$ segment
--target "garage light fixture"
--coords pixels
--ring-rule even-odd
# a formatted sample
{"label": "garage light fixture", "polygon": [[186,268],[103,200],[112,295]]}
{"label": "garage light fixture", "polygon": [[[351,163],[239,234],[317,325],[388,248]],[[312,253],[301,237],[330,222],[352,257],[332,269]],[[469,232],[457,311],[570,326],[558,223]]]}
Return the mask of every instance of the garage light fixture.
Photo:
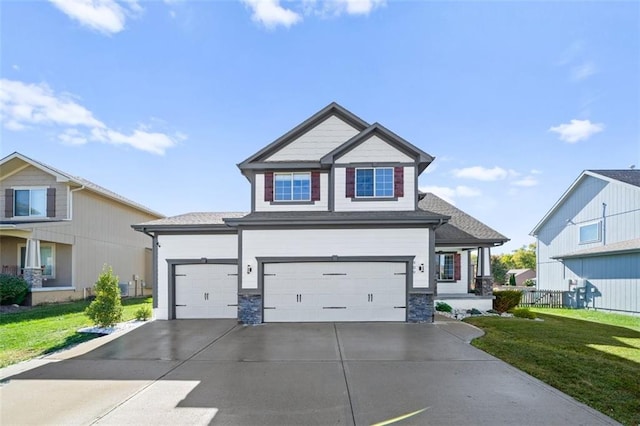
{"label": "garage light fixture", "polygon": [[249,265],[247,265],[247,274],[250,274],[252,271],[252,267],[249,263]]}

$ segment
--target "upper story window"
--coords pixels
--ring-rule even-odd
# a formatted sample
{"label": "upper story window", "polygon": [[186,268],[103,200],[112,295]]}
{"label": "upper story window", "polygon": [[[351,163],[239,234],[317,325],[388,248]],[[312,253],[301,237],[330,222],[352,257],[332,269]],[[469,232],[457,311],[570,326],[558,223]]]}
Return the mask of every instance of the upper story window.
{"label": "upper story window", "polygon": [[311,201],[311,173],[274,173],[274,201]]}
{"label": "upper story window", "polygon": [[583,244],[601,241],[601,223],[599,222],[589,224],[580,226],[579,231],[579,243]]}
{"label": "upper story window", "polygon": [[43,188],[33,188],[29,189],[15,189],[14,194],[14,208],[13,212],[15,217],[46,217],[47,213],[47,190]]}
{"label": "upper story window", "polygon": [[356,197],[394,197],[394,169],[391,167],[385,167],[383,168],[356,168],[355,185],[356,189],[355,194]]}

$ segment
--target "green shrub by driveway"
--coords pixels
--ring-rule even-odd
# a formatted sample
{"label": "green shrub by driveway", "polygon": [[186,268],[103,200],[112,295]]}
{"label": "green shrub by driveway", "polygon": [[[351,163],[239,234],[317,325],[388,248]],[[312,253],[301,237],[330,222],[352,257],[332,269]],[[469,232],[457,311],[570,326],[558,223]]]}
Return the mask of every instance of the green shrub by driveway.
{"label": "green shrub by driveway", "polygon": [[[534,310],[543,321],[532,321],[527,319],[492,317],[474,317],[464,320],[485,330],[486,335],[473,341],[473,345],[507,362],[533,376],[570,395],[576,399],[625,424],[634,426],[640,424],[640,379],[640,318],[630,318],[622,315],[600,314],[602,322],[592,322],[598,318],[598,313],[591,313],[590,321],[548,314],[554,312],[566,315],[562,309],[552,309],[539,310]],[[614,317],[621,317],[618,323]]]}
{"label": "green shrub by driveway", "polygon": [[518,290],[503,290],[501,291],[494,291],[493,294],[495,298],[493,302],[493,308],[500,313],[506,312],[514,308],[519,304],[522,297],[522,292]]}
{"label": "green shrub by driveway", "polygon": [[0,305],[7,305],[16,304],[20,305],[26,297],[29,289],[29,285],[23,278],[5,274],[0,274]]}

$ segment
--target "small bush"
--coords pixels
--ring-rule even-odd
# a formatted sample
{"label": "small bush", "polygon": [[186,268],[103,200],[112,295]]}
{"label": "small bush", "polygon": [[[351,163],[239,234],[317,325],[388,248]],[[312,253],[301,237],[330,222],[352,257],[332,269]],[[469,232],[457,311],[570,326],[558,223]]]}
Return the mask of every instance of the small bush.
{"label": "small bush", "polygon": [[530,287],[534,287],[536,285],[535,281],[531,279],[528,279],[523,282],[524,287],[525,286]]}
{"label": "small bush", "polygon": [[85,312],[88,317],[97,325],[101,327],[109,327],[114,325],[122,320],[123,308],[121,303],[120,290],[118,284],[118,277],[113,274],[112,268],[105,265],[103,272],[99,275],[98,280],[95,284],[94,291],[96,297],[87,308]]}
{"label": "small bush", "polygon": [[135,312],[135,316],[136,320],[141,321],[146,321],[151,318],[152,314],[152,309],[150,305],[146,304],[142,306]]}
{"label": "small bush", "polygon": [[436,311],[445,312],[451,313],[453,309],[452,308],[451,306],[444,302],[436,302],[436,306],[435,307]]}
{"label": "small bush", "polygon": [[522,295],[521,291],[515,290],[504,290],[502,291],[497,291],[493,293],[495,297],[493,304],[493,308],[500,313],[506,312],[516,307],[520,302]]}
{"label": "small bush", "polygon": [[516,281],[515,274],[510,274],[509,281],[509,285],[512,286],[516,286]]}
{"label": "small bush", "polygon": [[515,317],[529,319],[536,319],[537,315],[533,312],[526,308],[516,308],[511,311],[511,312],[514,316]]}
{"label": "small bush", "polygon": [[481,315],[482,313],[481,311],[475,308],[471,308],[473,309],[467,310],[467,314],[468,313],[472,315]]}
{"label": "small bush", "polygon": [[4,274],[0,274],[0,304],[2,305],[21,304],[24,300],[29,290],[29,284],[21,277]]}

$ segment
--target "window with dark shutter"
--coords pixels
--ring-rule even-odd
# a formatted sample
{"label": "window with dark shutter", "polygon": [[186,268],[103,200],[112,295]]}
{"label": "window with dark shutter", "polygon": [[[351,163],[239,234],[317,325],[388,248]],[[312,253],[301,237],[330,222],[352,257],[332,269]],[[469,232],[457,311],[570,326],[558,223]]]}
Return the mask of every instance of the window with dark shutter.
{"label": "window with dark shutter", "polygon": [[8,187],[5,191],[5,216],[6,218],[10,218],[14,216],[14,190]]}
{"label": "window with dark shutter", "polygon": [[394,167],[394,197],[404,197],[404,167]]}
{"label": "window with dark shutter", "polygon": [[320,199],[320,172],[316,171],[315,171],[311,173],[311,201],[319,201]]}
{"label": "window with dark shutter", "polygon": [[47,206],[46,211],[47,217],[51,217],[49,218],[55,217],[55,206],[56,192],[56,188],[48,188],[47,191]]}
{"label": "window with dark shutter", "polygon": [[346,183],[345,194],[346,198],[353,198],[355,195],[355,168],[346,168]]}
{"label": "window with dark shutter", "polygon": [[265,172],[264,177],[264,201],[269,202],[273,201],[273,172]]}
{"label": "window with dark shutter", "polygon": [[457,281],[461,280],[461,255],[457,252],[454,256],[454,280]]}

